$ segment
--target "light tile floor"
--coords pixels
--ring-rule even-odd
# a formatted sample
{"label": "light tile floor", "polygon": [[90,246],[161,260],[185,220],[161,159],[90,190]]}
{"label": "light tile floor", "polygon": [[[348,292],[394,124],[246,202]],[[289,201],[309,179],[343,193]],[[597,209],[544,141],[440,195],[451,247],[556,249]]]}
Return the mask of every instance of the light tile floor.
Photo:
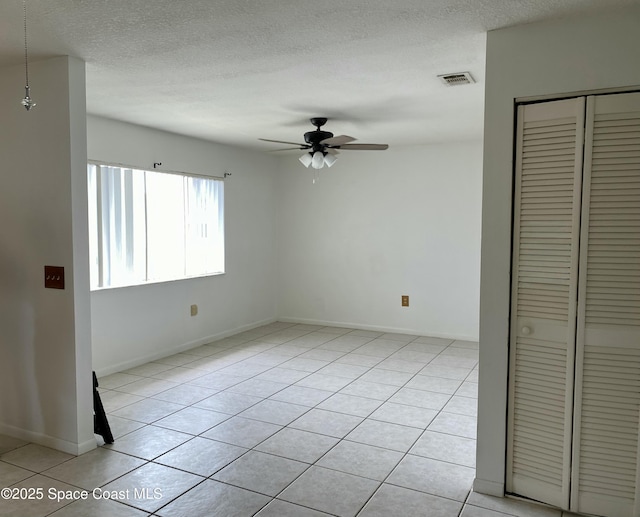
{"label": "light tile floor", "polygon": [[[561,517],[561,512],[525,502],[486,496],[471,492],[475,464],[478,346],[475,342],[278,322],[100,379],[101,395],[116,442],[77,457],[0,435],[0,488],[10,487],[13,494],[34,496],[31,500],[0,500],[0,515],[20,517],[56,516],[131,517],[149,516],[228,517],[398,516],[461,517]],[[87,500],[75,499],[81,490],[89,491]]]}

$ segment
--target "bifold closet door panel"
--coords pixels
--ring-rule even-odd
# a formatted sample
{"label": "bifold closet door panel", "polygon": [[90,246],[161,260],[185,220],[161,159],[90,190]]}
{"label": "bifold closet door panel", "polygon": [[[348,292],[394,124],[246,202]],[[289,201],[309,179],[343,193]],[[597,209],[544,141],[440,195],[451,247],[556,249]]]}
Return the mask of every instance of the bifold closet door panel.
{"label": "bifold closet door panel", "polygon": [[585,143],[584,187],[581,240],[576,373],[572,509],[579,512],[616,517],[639,516],[638,450],[640,391],[640,93],[588,97]]}
{"label": "bifold closet door panel", "polygon": [[512,283],[507,470],[507,491],[568,509],[569,502],[575,344],[575,331],[581,190],[584,125],[584,99],[566,100],[520,106],[517,115]]}

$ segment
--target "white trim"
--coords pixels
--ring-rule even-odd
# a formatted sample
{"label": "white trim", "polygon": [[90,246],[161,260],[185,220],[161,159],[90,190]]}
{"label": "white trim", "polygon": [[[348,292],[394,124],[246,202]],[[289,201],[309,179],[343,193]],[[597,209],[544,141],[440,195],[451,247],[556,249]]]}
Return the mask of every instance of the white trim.
{"label": "white trim", "polygon": [[309,318],[298,318],[278,317],[277,321],[289,323],[316,325],[363,330],[377,331],[387,333],[399,333],[413,335],[443,338],[446,339],[472,341],[478,341],[478,335],[472,336],[469,335],[433,332],[408,328],[390,327],[364,324],[360,323],[324,320],[320,320]]}
{"label": "white trim", "polygon": [[92,292],[107,291],[117,289],[123,289],[139,287],[143,287],[149,285],[154,285],[166,283],[179,282],[203,278],[222,276],[227,274],[225,270],[221,272],[209,273],[200,275],[188,276],[173,279],[155,280],[148,281],[123,285],[118,285],[99,287],[94,287],[89,290]]}
{"label": "white trim", "polygon": [[207,336],[172,347],[152,354],[148,354],[110,366],[95,370],[97,377],[101,377],[116,373],[160,359],[204,345],[249,330],[278,321],[282,321],[275,318],[270,318],[254,323],[245,325],[215,334]]}
{"label": "white trim", "polygon": [[31,431],[6,424],[0,423],[0,434],[4,434],[16,438],[71,454],[77,456],[93,450],[97,447],[97,440],[95,437],[82,443],[78,444],[40,433]]}
{"label": "white trim", "polygon": [[473,491],[482,494],[489,495],[497,497],[505,497],[505,487],[504,483],[494,481],[475,478],[473,484]]}
{"label": "white trim", "polygon": [[550,94],[538,96],[519,97],[515,99],[516,104],[546,101],[570,99],[571,98],[599,95],[605,95],[619,93],[626,93],[638,91],[640,90],[640,86],[633,86],[631,87],[619,87],[598,89],[594,89],[570,92],[561,94]]}

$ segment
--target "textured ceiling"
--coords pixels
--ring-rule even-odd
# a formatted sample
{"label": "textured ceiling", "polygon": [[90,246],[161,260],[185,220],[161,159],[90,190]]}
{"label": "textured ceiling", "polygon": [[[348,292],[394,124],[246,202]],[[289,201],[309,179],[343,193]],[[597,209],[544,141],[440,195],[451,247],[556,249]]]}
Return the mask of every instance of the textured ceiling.
{"label": "textured ceiling", "polygon": [[[302,142],[302,132],[311,129],[309,116],[329,116],[326,130],[351,135],[363,142],[388,143],[393,146],[482,138],[485,32],[490,29],[634,4],[637,0],[164,0],[28,0],[29,53],[32,60],[66,54],[78,57],[87,62],[87,112],[219,142],[270,150],[278,145],[257,141],[259,137]],[[22,0],[0,0],[0,65],[19,64],[23,58]],[[444,87],[436,75],[461,71],[469,71],[478,83],[459,87]],[[31,81],[32,96],[37,102],[38,90],[48,86]],[[17,103],[24,91],[16,90]]]}

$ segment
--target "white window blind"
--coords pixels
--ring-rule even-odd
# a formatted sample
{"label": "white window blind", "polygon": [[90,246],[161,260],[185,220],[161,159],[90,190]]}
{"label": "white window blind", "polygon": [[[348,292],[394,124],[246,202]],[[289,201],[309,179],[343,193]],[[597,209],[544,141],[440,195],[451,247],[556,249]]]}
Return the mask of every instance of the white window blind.
{"label": "white window blind", "polygon": [[219,179],[95,164],[88,164],[89,238],[91,260],[91,289],[123,286],[224,273],[224,182]]}

